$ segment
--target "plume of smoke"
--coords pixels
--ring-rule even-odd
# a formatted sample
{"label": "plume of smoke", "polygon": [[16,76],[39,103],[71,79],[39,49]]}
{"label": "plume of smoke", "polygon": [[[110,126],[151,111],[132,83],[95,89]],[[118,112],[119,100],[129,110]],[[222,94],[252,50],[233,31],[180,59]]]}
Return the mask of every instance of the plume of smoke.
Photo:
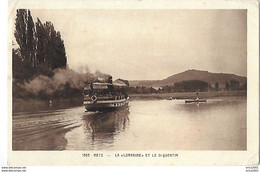
{"label": "plume of smoke", "polygon": [[46,88],[44,89],[47,94],[49,94],[53,93],[53,90],[51,84],[52,80],[48,77],[43,75],[40,75],[34,79],[29,83],[25,83],[23,87],[25,88],[25,90],[34,94],[38,94],[41,90],[42,88]]}
{"label": "plume of smoke", "polygon": [[95,81],[99,80],[105,82],[110,75],[97,71],[93,74],[89,72],[88,68],[84,68],[85,73],[78,73],[71,69],[56,69],[52,72],[55,74],[51,77],[40,75],[28,82],[25,82],[22,87],[27,91],[36,95],[40,92],[44,92],[44,93],[49,95],[55,92],[56,91],[61,91],[65,89],[65,85],[68,84],[72,88],[79,89],[83,89],[86,84]]}
{"label": "plume of smoke", "polygon": [[83,66],[85,65],[78,65],[77,69],[76,67],[76,72],[81,74],[84,73],[91,73],[87,65]]}
{"label": "plume of smoke", "polygon": [[101,72],[98,70],[95,71],[95,75],[97,78],[97,80],[104,81],[110,76],[112,75],[105,74]]}

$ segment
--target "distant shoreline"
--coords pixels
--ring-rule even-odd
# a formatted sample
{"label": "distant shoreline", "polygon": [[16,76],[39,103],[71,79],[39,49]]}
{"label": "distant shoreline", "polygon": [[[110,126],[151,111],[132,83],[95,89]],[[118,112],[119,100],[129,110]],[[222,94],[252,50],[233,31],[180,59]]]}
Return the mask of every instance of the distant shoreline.
{"label": "distant shoreline", "polygon": [[[159,100],[172,98],[173,99],[195,99],[196,97],[196,92],[184,92],[180,93],[164,93],[142,94],[130,94],[129,97],[130,97],[130,101],[141,100]],[[12,101],[12,105],[13,111],[14,112],[24,111],[24,109],[31,109],[32,106],[34,110],[39,109],[44,109],[47,105],[47,107],[50,106],[49,100],[34,99],[32,98],[27,99],[17,98],[13,97]],[[52,99],[52,104],[54,105],[53,107],[57,109],[67,107],[79,106],[83,105],[83,101],[82,97],[75,97],[71,98],[66,98]],[[244,96],[248,95],[246,90],[241,90],[239,91],[230,91],[208,92],[199,92],[199,98],[203,98],[206,99],[218,97],[233,96]]]}
{"label": "distant shoreline", "polygon": [[[175,92],[173,93],[159,93],[139,94],[129,94],[130,99],[134,100],[135,99],[167,99],[171,97],[173,99],[191,99],[196,98],[196,92]],[[238,91],[228,91],[208,92],[199,92],[199,98],[211,98],[225,96],[245,96],[247,95],[247,91],[245,90],[240,90]],[[75,102],[79,104],[79,102],[83,102],[83,97],[73,97],[71,98],[60,98],[54,99],[56,98],[51,99],[52,101],[60,103],[75,103]],[[12,100],[13,103],[20,103],[26,101],[26,103],[44,102],[48,103],[50,99],[46,100],[33,98],[30,98],[26,99],[13,97]]]}
{"label": "distant shoreline", "polygon": [[[133,94],[129,95],[130,99],[132,100],[136,100],[141,99],[139,100],[148,99],[170,99],[168,98],[177,99],[192,99],[196,98],[196,92],[182,92],[180,93],[162,93],[144,94]],[[209,92],[199,92],[199,98],[210,98],[228,96],[245,96],[247,95],[247,91],[245,90],[241,90],[239,91],[227,91]]]}

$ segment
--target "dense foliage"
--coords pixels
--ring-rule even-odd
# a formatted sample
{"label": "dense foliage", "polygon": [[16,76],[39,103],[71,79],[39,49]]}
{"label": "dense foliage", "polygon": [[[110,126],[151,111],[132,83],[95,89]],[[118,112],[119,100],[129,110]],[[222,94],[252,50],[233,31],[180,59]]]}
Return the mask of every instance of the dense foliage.
{"label": "dense foliage", "polygon": [[62,68],[66,67],[67,63],[67,59],[65,49],[64,42],[61,37],[61,34],[55,30],[53,25],[50,21],[43,24],[38,18],[35,24],[34,23],[30,11],[25,9],[19,9],[16,16],[15,23],[15,29],[14,34],[16,41],[19,46],[16,50],[14,47],[12,51],[13,59],[12,63],[13,71],[13,77],[16,82],[20,82],[27,81],[33,78],[33,77],[41,74],[49,76],[53,76],[52,70],[58,68]]}
{"label": "dense foliage", "polygon": [[[34,23],[30,10],[22,9],[18,9],[16,14],[14,35],[16,42],[16,44],[13,40],[13,45],[18,45],[13,47],[12,52],[12,63],[13,85],[13,95],[16,97],[31,97],[35,96],[42,97],[47,97],[41,93],[34,95],[28,92],[23,86],[26,83],[30,82],[35,78],[42,75],[44,76],[51,77],[54,75],[54,70],[58,68],[66,68],[67,64],[67,60],[64,42],[61,37],[60,32],[55,30],[53,24],[50,22],[42,23],[38,18],[36,23]],[[66,92],[69,92],[73,90],[68,91],[69,87],[66,87]]]}

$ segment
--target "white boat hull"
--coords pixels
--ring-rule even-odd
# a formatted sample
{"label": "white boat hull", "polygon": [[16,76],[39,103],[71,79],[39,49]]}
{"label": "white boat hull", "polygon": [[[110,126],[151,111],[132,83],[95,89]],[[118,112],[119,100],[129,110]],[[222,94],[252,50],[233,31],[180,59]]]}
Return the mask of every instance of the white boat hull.
{"label": "white boat hull", "polygon": [[86,111],[102,111],[110,109],[123,107],[128,105],[129,101],[129,98],[124,98],[126,99],[114,100],[105,100],[89,101],[84,101],[84,104]]}

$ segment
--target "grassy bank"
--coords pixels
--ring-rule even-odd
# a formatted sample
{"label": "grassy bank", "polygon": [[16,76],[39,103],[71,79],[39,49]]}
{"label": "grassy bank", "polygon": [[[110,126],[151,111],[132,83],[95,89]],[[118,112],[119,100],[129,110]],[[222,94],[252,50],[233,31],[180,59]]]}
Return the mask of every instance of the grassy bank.
{"label": "grassy bank", "polygon": [[[135,100],[142,99],[140,100],[147,99],[169,99],[169,97],[172,97],[174,99],[192,99],[196,98],[196,92],[184,92],[180,93],[163,93],[145,94],[135,94],[129,95],[131,99],[131,100]],[[245,96],[247,95],[247,91],[246,90],[242,90],[240,91],[228,91],[210,92],[199,92],[199,98],[206,98],[206,99],[210,98],[228,96]]]}

